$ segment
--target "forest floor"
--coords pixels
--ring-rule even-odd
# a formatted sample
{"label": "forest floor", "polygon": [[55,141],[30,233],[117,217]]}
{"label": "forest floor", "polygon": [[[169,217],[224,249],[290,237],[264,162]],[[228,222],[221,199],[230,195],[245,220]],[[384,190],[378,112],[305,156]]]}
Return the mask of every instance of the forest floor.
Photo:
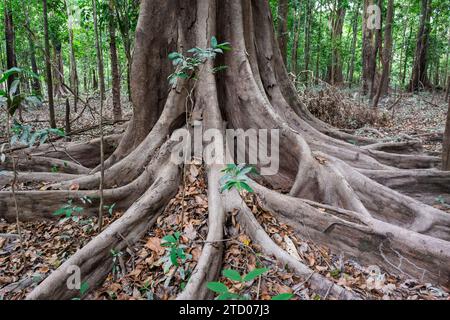
{"label": "forest floor", "polygon": [[[208,230],[208,208],[207,187],[204,169],[200,162],[186,165],[184,183],[164,211],[142,239],[131,245],[124,252],[111,252],[113,262],[110,275],[88,295],[86,299],[173,299],[184,287],[199,258]],[[304,100],[315,115],[343,130],[388,141],[411,139],[421,139],[427,152],[438,155],[441,149],[439,132],[443,131],[447,109],[447,105],[440,96],[427,93],[416,95],[391,96],[381,101],[378,114],[374,115],[355,93],[328,89],[324,90],[309,90],[303,94]],[[21,223],[23,243],[17,238],[17,225],[0,220],[0,299],[22,299],[41,281],[80,248],[98,234],[96,218],[85,217],[26,223]],[[297,236],[289,226],[282,223],[271,213],[262,209],[256,196],[247,193],[246,202],[265,230],[277,244],[315,271],[344,287],[358,293],[365,299],[450,299],[449,290],[402,276],[387,273],[376,266],[363,266],[342,254],[330,252],[328,248],[316,244],[309,240],[307,235]],[[231,281],[223,276],[218,280],[227,285],[230,291],[250,299],[268,299],[280,293],[293,293],[295,299],[329,299],[328,295],[320,296],[310,289],[307,279],[301,279],[261,251],[241,229],[232,212],[227,218],[224,240],[225,249],[222,269],[234,269],[242,275],[255,268],[265,267],[268,271],[264,275],[244,284]],[[76,122],[72,124],[72,130],[80,133],[71,137],[73,141],[86,141],[98,136],[98,99],[91,99],[88,106]],[[163,246],[163,237],[174,236],[176,231],[180,233],[178,248],[182,248],[185,258],[178,266],[170,262],[170,248]],[[45,128],[47,115],[42,108],[24,113],[24,120],[35,128]],[[106,218],[105,227],[124,213],[112,208]],[[124,125],[113,125],[105,125],[105,134],[123,132]],[[58,119],[64,119],[64,101],[60,101],[56,110]],[[124,119],[129,119],[133,108],[124,100]],[[37,189],[45,187],[45,183],[39,186],[22,184],[18,185],[19,190]],[[450,212],[450,205],[436,198],[436,207]],[[107,98],[105,119],[112,119],[111,101]],[[10,190],[11,185],[4,185],[0,190]],[[0,142],[8,139],[0,136]],[[84,108],[81,103],[78,113]],[[6,132],[3,126],[0,132]]]}

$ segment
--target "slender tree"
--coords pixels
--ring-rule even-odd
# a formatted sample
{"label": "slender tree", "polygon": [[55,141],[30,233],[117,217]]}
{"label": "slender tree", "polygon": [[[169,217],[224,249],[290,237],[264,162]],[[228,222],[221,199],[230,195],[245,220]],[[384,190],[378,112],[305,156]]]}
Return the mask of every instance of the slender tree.
{"label": "slender tree", "polygon": [[278,0],[278,23],[277,27],[278,33],[278,40],[279,46],[283,59],[286,65],[287,56],[288,42],[288,24],[289,4],[289,0]]}
{"label": "slender tree", "polygon": [[48,13],[47,0],[43,0],[43,9],[44,29],[45,51],[46,70],[47,84],[47,90],[49,110],[49,122],[51,127],[56,129],[56,124],[54,104],[53,87],[52,71],[50,49],[49,31],[48,24]]}
{"label": "slender tree", "polygon": [[311,28],[313,17],[311,0],[306,0],[306,6],[305,27],[305,32],[304,30],[305,35],[304,58],[304,70],[306,71],[305,76],[305,81],[308,86],[310,64],[311,48]]}
{"label": "slender tree", "polygon": [[293,26],[293,40],[291,54],[291,65],[290,63],[291,70],[296,76],[298,72],[298,50],[300,34],[301,30],[300,26],[301,22],[301,6],[297,1],[295,7],[294,5]]}
{"label": "slender tree", "polygon": [[450,101],[448,101],[448,109],[446,122],[444,135],[443,138],[443,153],[442,170],[449,171],[450,171]]}
{"label": "slender tree", "polygon": [[331,55],[331,60],[329,64],[328,69],[327,81],[333,85],[337,84],[341,84],[343,82],[342,65],[341,51],[342,39],[343,26],[346,12],[345,1],[343,0],[338,0],[334,4],[334,8],[331,19],[331,34],[330,34],[332,46]]}
{"label": "slender tree", "polygon": [[75,22],[70,4],[70,0],[64,0],[66,8],[67,13],[68,25],[69,40],[70,56],[70,83],[74,96],[73,104],[75,113],[77,112],[77,108],[79,92],[79,81],[77,67],[77,63],[75,54],[74,41],[74,34],[73,30]]}
{"label": "slender tree", "polygon": [[356,51],[356,47],[358,32],[358,24],[360,7],[360,2],[358,1],[356,5],[355,3],[355,8],[352,21],[352,32],[351,55],[350,62],[348,72],[347,80],[349,84],[349,87],[351,87],[353,83],[354,75],[355,63]]}
{"label": "slender tree", "polygon": [[[6,64],[7,70],[17,66],[15,48],[15,35],[13,18],[13,14],[10,1],[6,0],[4,7],[4,20],[5,32],[6,54]],[[7,79],[7,84],[10,88],[15,79],[14,75]]]}
{"label": "slender tree", "polygon": [[100,89],[100,94],[101,100],[105,100],[105,82],[104,71],[103,56],[101,43],[101,39],[99,35],[98,21],[97,16],[97,0],[92,0],[93,14],[94,26],[95,40],[95,44],[97,56],[98,72],[98,77]]}
{"label": "slender tree", "polygon": [[113,108],[113,112],[114,120],[117,121],[122,120],[121,99],[121,92],[120,77],[119,73],[117,52],[116,43],[116,24],[115,17],[114,2],[113,0],[109,0],[109,25],[110,47],[111,68],[112,80],[112,88]]}
{"label": "slender tree", "polygon": [[431,0],[421,0],[421,13],[419,29],[417,37],[412,74],[409,86],[409,91],[417,91],[423,87],[427,87],[429,83],[427,76],[428,58],[429,38],[431,30],[431,26],[430,22],[432,10]]}
{"label": "slender tree", "polygon": [[388,0],[388,5],[386,17],[386,22],[384,34],[384,45],[382,53],[382,73],[381,77],[373,103],[373,107],[376,108],[378,104],[379,100],[381,96],[387,93],[390,81],[390,73],[392,53],[392,47],[393,43],[392,36],[392,28],[394,13],[394,0]]}
{"label": "slender tree", "polygon": [[363,94],[367,95],[372,87],[375,80],[376,61],[375,34],[375,29],[378,27],[376,14],[370,9],[374,7],[374,0],[364,0],[363,13],[363,17],[362,60],[362,84]]}
{"label": "slender tree", "polygon": [[[30,6],[27,6],[27,8],[25,11],[25,27],[27,32],[27,36],[29,48],[29,52],[30,62],[32,70],[35,75],[39,75],[39,72],[37,63],[36,58],[36,52],[34,34],[31,28],[29,14]],[[32,79],[32,84],[33,92],[38,95],[41,96],[42,94],[41,89],[41,85],[39,80],[37,76]]]}

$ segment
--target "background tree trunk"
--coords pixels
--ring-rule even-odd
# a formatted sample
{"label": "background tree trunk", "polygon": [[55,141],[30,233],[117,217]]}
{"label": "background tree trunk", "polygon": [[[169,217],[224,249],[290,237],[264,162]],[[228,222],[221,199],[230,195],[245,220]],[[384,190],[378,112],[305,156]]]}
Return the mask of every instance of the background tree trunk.
{"label": "background tree trunk", "polygon": [[311,0],[307,0],[306,3],[305,29],[305,38],[304,59],[305,80],[306,86],[307,84],[308,86],[310,73],[309,72],[310,67],[311,35],[311,26],[313,17]]}
{"label": "background tree trunk", "polygon": [[388,0],[388,6],[386,18],[386,23],[384,35],[384,47],[382,53],[382,73],[379,85],[376,94],[374,98],[373,107],[376,108],[378,104],[379,100],[381,96],[387,94],[389,86],[390,80],[390,70],[392,54],[392,28],[394,13],[394,0]]}
{"label": "background tree trunk", "polygon": [[95,41],[95,43],[97,56],[98,72],[99,73],[98,77],[100,89],[100,98],[105,101],[105,80],[104,73],[103,56],[101,43],[101,39],[99,36],[99,32],[97,14],[97,0],[92,0],[94,25]]}
{"label": "background tree trunk", "polygon": [[294,7],[294,12],[293,33],[293,41],[291,53],[291,71],[296,77],[299,70],[298,69],[298,51],[299,41],[301,29],[300,27],[301,23],[301,6],[302,5],[298,4],[298,7]]}
{"label": "background tree trunk", "polygon": [[328,69],[327,81],[332,85],[337,85],[342,84],[343,80],[342,68],[342,64],[341,53],[343,25],[345,17],[346,9],[344,6],[344,0],[338,0],[332,14],[331,25],[331,35],[332,51],[331,60]]}
{"label": "background tree trunk", "polygon": [[360,3],[358,2],[355,6],[355,10],[352,23],[352,35],[351,54],[351,58],[349,67],[347,79],[350,89],[353,83],[354,73],[355,62],[356,52],[356,47],[358,32],[358,23],[359,17]]}
{"label": "background tree trunk", "polygon": [[[6,54],[6,69],[10,69],[17,66],[16,62],[15,45],[15,38],[13,18],[12,11],[9,0],[5,2],[4,12],[5,32]],[[7,78],[7,85],[9,89],[16,77],[14,75]]]}
{"label": "background tree trunk", "polygon": [[450,101],[448,101],[448,108],[447,117],[443,142],[443,155],[442,170],[449,171],[450,171]]}
{"label": "background tree trunk", "polygon": [[75,113],[77,110],[79,92],[79,81],[77,68],[77,64],[75,55],[74,42],[73,25],[74,23],[71,8],[68,4],[67,0],[64,0],[67,12],[68,22],[69,43],[70,51],[70,85],[74,95],[73,104]]}
{"label": "background tree trunk", "polygon": [[431,27],[430,22],[432,10],[431,4],[432,0],[421,0],[421,13],[420,24],[418,33],[417,38],[416,50],[415,51],[413,68],[409,88],[411,92],[420,90],[423,87],[428,87],[429,85],[427,77],[428,56],[429,36],[431,31]]}
{"label": "background tree trunk", "polygon": [[278,23],[277,21],[278,39],[279,46],[283,59],[283,60],[286,65],[287,58],[288,38],[289,40],[288,33],[288,25],[289,1],[287,0],[279,0],[278,3]]}
{"label": "background tree trunk", "polygon": [[373,22],[368,20],[372,18],[372,12],[368,12],[370,6],[374,5],[374,0],[364,0],[363,15],[363,28],[362,61],[362,70],[363,94],[366,95],[368,94],[372,87],[375,79],[376,61],[375,36],[375,30],[372,23]]}
{"label": "background tree trunk", "polygon": [[56,123],[54,105],[53,86],[52,71],[50,50],[50,46],[48,24],[48,15],[47,0],[43,0],[43,7],[44,27],[45,49],[46,70],[47,82],[47,88],[49,111],[49,123],[52,128],[56,128]]}
{"label": "background tree trunk", "polygon": [[[34,41],[35,41],[33,38],[34,34],[31,28],[28,10],[30,10],[28,6],[25,11],[25,27],[27,30],[27,37],[29,46],[29,50],[30,62],[32,70],[34,74],[39,76],[39,72],[36,60],[36,53]],[[32,83],[33,93],[40,96],[42,95],[41,86],[39,79],[35,78],[32,78]]]}
{"label": "background tree trunk", "polygon": [[121,90],[120,77],[119,73],[117,52],[116,43],[116,28],[114,4],[114,0],[109,0],[109,24],[110,46],[111,69],[112,79],[112,89],[113,111],[114,121],[118,121],[122,120],[121,97]]}

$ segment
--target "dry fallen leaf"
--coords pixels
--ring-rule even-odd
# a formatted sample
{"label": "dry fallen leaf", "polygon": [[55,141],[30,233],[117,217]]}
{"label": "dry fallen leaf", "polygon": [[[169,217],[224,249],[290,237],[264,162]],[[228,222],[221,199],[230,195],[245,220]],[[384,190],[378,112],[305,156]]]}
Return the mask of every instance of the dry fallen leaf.
{"label": "dry fallen leaf", "polygon": [[160,239],[156,237],[149,237],[145,246],[145,247],[155,252],[160,255],[161,255],[164,253],[164,249],[161,245],[161,239]]}
{"label": "dry fallen leaf", "polygon": [[287,236],[286,237],[285,235],[284,240],[286,244],[286,251],[292,256],[296,259],[300,261],[301,259],[295,246],[291,239]]}

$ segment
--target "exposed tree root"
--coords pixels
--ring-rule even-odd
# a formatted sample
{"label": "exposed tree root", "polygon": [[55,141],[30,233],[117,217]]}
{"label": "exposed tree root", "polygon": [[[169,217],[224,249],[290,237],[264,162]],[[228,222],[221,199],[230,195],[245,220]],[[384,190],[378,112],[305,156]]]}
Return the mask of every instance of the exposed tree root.
{"label": "exposed tree root", "polygon": [[282,249],[270,238],[260,225],[244,202],[236,191],[225,193],[224,198],[227,212],[233,212],[238,209],[237,219],[254,242],[260,245],[264,253],[270,256],[274,256],[280,264],[285,265],[294,270],[296,274],[304,278],[306,282],[309,282],[310,286],[314,291],[322,296],[328,295],[333,298],[338,299],[352,300],[361,298],[357,294],[332,283],[331,281],[316,273]]}
{"label": "exposed tree root", "polygon": [[[301,102],[288,78],[275,38],[267,1],[217,1],[198,0],[188,5],[182,2],[170,4],[163,0],[143,1],[138,25],[133,77],[134,115],[117,147],[120,135],[106,138],[110,157],[106,162],[104,202],[127,210],[125,214],[56,270],[29,295],[27,299],[66,299],[78,295],[77,290],[67,290],[66,282],[70,265],[81,267],[83,281],[87,281],[92,291],[110,271],[112,262],[111,249],[120,250],[139,240],[176,191],[179,183],[179,168],[169,161],[174,142],[167,139],[173,131],[185,126],[190,129],[194,121],[202,121],[204,129],[217,129],[223,132],[222,119],[226,120],[228,128],[280,130],[280,170],[276,175],[261,177],[261,182],[272,188],[289,192],[289,196],[252,183],[263,207],[275,213],[302,235],[367,264],[377,264],[392,272],[449,286],[450,270],[450,215],[411,198],[428,188],[428,194],[449,193],[449,175],[431,169],[439,166],[439,158],[423,154],[418,142],[398,143],[379,143],[375,140],[357,137],[334,129],[313,117]],[[86,207],[85,214],[96,214],[98,206],[99,163],[98,140],[86,144],[52,145],[17,151],[20,169],[43,172],[38,174],[29,173],[30,177],[19,175],[19,182],[56,182],[48,187],[56,190],[15,192],[20,208],[20,220],[53,217],[53,212],[70,200],[81,206],[79,199],[87,196],[93,199],[92,204]],[[217,277],[221,268],[225,212],[239,211],[238,218],[245,230],[264,251],[292,269],[320,293],[342,299],[359,299],[357,295],[334,284],[310,269],[277,246],[265,232],[236,191],[220,196],[220,161],[207,165],[208,175],[209,227],[207,239],[196,267],[180,299],[203,299],[211,296],[205,284]],[[193,47],[208,47],[212,35],[232,43],[233,51],[225,54],[222,62],[229,68],[217,75],[212,73],[213,62],[207,61],[197,75],[195,80],[181,82],[169,89],[166,79],[172,71],[166,50],[186,50]],[[0,217],[10,220],[15,219],[14,200],[11,192],[0,192]],[[49,172],[55,164],[61,173],[50,176]],[[7,173],[0,181],[7,181],[11,174]]]}
{"label": "exposed tree root", "polygon": [[157,215],[176,191],[179,183],[179,171],[177,166],[169,165],[161,169],[160,174],[154,183],[140,199],[128,209],[126,213],[62,265],[29,294],[28,299],[33,300],[56,299],[69,299],[79,294],[78,290],[67,290],[67,280],[71,275],[70,271],[72,266],[80,267],[81,272],[82,281],[88,283],[90,289],[95,288],[105,277],[111,270],[112,261],[111,250],[115,250],[119,251],[141,238],[150,225],[156,221]]}
{"label": "exposed tree root", "polygon": [[[343,252],[367,264],[377,264],[392,272],[398,272],[417,279],[431,281],[449,286],[450,272],[449,266],[441,262],[450,260],[450,242],[424,235],[350,211],[304,201],[300,199],[278,194],[254,183],[255,190],[259,196],[263,207],[268,210],[276,213],[302,234],[307,236],[316,242],[325,244],[337,252]],[[319,211],[313,207],[324,209]]]}

